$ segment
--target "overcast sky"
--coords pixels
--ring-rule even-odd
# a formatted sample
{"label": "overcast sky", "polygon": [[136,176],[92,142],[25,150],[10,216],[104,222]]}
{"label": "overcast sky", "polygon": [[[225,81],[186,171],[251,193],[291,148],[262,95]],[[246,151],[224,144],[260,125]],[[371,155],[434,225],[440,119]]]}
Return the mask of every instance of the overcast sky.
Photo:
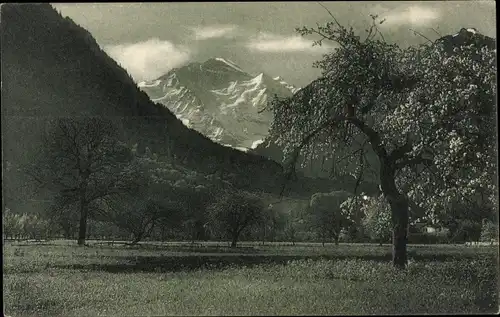
{"label": "overcast sky", "polygon": [[[101,46],[128,70],[136,81],[155,79],[174,67],[178,67],[193,61],[203,61],[211,57],[221,57],[229,59],[251,74],[265,72],[272,76],[280,76],[293,85],[304,86],[319,75],[319,71],[311,67],[313,62],[320,59],[330,47],[311,47],[313,38],[299,36],[295,31],[295,27],[310,26],[329,22],[329,14],[316,2],[260,2],[166,3],[105,3],[93,4],[61,3],[52,5],[60,12],[91,32]],[[432,39],[439,37],[432,28],[442,35],[457,33],[461,27],[473,27],[483,34],[496,38],[495,1],[486,1],[461,1],[321,2],[336,16],[340,23],[363,31],[370,24],[370,14],[376,14],[387,20],[381,27],[386,40],[408,45],[425,41],[408,29],[414,29]]]}

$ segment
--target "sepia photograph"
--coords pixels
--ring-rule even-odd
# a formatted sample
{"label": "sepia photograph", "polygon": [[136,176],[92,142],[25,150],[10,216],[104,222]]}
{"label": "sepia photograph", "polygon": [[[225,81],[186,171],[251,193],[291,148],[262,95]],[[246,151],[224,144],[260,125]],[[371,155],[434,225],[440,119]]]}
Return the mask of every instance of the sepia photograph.
{"label": "sepia photograph", "polygon": [[496,4],[494,0],[461,1],[304,1],[0,3],[2,200],[3,313],[4,317],[44,316],[304,316],[476,314],[496,315],[500,312],[500,293]]}

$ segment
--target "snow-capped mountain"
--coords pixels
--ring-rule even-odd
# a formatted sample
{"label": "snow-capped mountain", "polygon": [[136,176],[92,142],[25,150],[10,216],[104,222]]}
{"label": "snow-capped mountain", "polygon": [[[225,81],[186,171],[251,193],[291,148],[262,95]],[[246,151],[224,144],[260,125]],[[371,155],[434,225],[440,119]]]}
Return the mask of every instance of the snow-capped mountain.
{"label": "snow-capped mountain", "polygon": [[477,29],[473,28],[461,28],[458,33],[451,35],[447,35],[443,37],[436,40],[436,43],[444,45],[445,49],[448,53],[453,53],[453,49],[457,47],[472,45],[479,47],[486,46],[492,49],[496,47],[496,40],[480,33]]}
{"label": "snow-capped mountain", "polygon": [[267,135],[272,119],[272,113],[266,109],[267,102],[275,94],[282,97],[290,96],[299,89],[285,82],[279,77],[273,78],[263,73],[252,75],[244,71],[234,63],[222,58],[213,58],[201,63],[195,62],[171,71],[157,79],[150,82],[141,82],[137,84],[155,102],[161,103],[171,110],[185,125],[194,129],[222,144],[243,150],[257,146]]}

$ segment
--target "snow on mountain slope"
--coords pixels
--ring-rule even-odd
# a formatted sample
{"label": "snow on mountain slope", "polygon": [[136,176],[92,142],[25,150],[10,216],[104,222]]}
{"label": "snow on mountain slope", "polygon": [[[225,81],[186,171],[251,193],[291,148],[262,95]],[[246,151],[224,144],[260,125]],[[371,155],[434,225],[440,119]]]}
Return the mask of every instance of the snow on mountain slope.
{"label": "snow on mountain slope", "polygon": [[200,132],[221,144],[229,145],[240,150],[251,148],[266,138],[272,119],[272,113],[265,109],[268,99],[275,94],[283,97],[291,95],[299,89],[279,79],[274,79],[263,73],[253,76],[245,72],[232,61],[221,58],[213,58],[201,63],[193,63],[171,71],[158,79],[151,82],[142,82],[137,85],[149,95],[152,100],[166,106],[180,119],[188,126]]}
{"label": "snow on mountain slope", "polygon": [[146,81],[140,82],[137,84],[139,88],[148,87],[155,87],[159,85],[161,81],[160,80],[156,80],[152,82],[144,82]]}
{"label": "snow on mountain slope", "polygon": [[276,77],[272,79],[276,81],[277,81],[281,84],[285,86],[287,88],[291,90],[294,95],[300,89],[290,84],[285,81],[279,76]]}
{"label": "snow on mountain slope", "polygon": [[215,60],[220,61],[230,66],[231,67],[232,67],[239,71],[243,72],[244,71],[240,68],[233,62],[229,60],[226,60],[222,58],[215,58]]}

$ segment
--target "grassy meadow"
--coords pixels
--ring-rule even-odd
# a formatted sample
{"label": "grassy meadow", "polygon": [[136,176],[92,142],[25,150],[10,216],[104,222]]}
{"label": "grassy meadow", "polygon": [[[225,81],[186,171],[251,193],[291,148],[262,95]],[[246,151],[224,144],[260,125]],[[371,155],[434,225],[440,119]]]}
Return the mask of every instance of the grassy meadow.
{"label": "grassy meadow", "polygon": [[7,316],[126,316],[167,315],[320,315],[446,313],[492,313],[498,311],[498,250],[488,246],[474,247],[458,245],[409,246],[410,262],[407,271],[397,272],[390,264],[390,245],[334,244],[273,244],[243,243],[236,250],[219,243],[147,243],[131,246],[90,241],[87,247],[77,247],[75,242],[56,240],[45,242],[5,242],[3,247],[4,311]]}

